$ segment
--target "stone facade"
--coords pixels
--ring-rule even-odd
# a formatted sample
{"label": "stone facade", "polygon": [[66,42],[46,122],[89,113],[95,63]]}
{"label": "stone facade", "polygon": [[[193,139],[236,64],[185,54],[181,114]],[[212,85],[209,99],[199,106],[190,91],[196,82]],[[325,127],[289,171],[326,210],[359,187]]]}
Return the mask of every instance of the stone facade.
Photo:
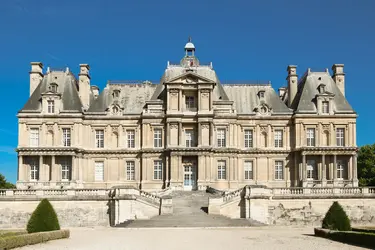
{"label": "stone facade", "polygon": [[252,82],[221,83],[211,64],[201,64],[195,54],[195,46],[190,42],[185,45],[185,55],[179,63],[169,63],[159,83],[128,81],[109,81],[106,87],[100,92],[98,87],[91,85],[90,68],[88,64],[81,64],[78,79],[68,69],[62,70],[48,69],[44,74],[42,63],[32,63],[30,75],[30,98],[18,114],[19,138],[17,150],[19,159],[17,189],[64,188],[108,188],[118,185],[128,185],[145,190],[155,191],[167,188],[190,190],[203,189],[208,186],[222,190],[233,190],[248,185],[265,185],[271,187],[316,187],[357,186],[356,137],[356,114],[347,101],[344,92],[345,75],[341,64],[332,66],[333,76],[327,70],[312,72],[309,68],[299,80],[295,66],[288,66],[287,86],[276,92],[269,83]]}
{"label": "stone facade", "polygon": [[353,188],[349,187],[341,188],[270,188],[258,186],[245,186],[247,187],[226,194],[222,197],[212,198],[209,199],[209,207],[208,209],[210,214],[218,214],[226,216],[230,218],[247,218],[269,225],[295,225],[300,226],[304,225],[315,226],[320,226],[325,215],[334,201],[338,201],[340,205],[344,208],[353,225],[372,225],[375,221],[374,210],[375,200],[375,188],[371,187],[361,188]]}

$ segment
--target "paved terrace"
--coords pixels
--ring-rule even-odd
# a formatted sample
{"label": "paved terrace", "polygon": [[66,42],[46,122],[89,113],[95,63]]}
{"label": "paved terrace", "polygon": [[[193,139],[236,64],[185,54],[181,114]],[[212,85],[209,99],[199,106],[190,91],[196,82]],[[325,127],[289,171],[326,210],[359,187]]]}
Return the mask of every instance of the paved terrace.
{"label": "paved terrace", "polygon": [[173,229],[169,228],[155,229],[98,228],[91,229],[79,228],[75,228],[71,229],[71,239],[58,240],[26,247],[20,248],[20,250],[57,250],[61,249],[68,250],[92,250],[99,249],[112,250],[124,249],[149,250],[154,249],[173,250],[177,249],[181,250],[202,249],[208,250],[235,249],[268,250],[292,250],[296,249],[307,250],[305,249],[314,250],[326,249],[333,250],[358,250],[362,248],[331,241],[326,239],[314,237],[312,227],[297,228],[291,227],[257,227],[253,228],[217,228],[213,229],[193,228],[183,228]]}

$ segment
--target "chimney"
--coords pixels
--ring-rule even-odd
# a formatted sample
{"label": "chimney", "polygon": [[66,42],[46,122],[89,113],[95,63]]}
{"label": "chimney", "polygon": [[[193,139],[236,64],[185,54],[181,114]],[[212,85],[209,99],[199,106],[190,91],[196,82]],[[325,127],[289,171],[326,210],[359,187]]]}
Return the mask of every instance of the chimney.
{"label": "chimney", "polygon": [[282,98],[283,97],[285,93],[286,87],[281,87],[277,90],[279,91],[279,97]]}
{"label": "chimney", "polygon": [[337,86],[340,90],[343,95],[345,96],[345,77],[344,68],[344,64],[334,64],[332,67],[333,75],[332,77]]}
{"label": "chimney", "polygon": [[90,69],[88,64],[80,64],[79,83],[79,96],[81,100],[84,110],[87,110],[90,104],[90,91],[91,89],[90,84],[90,80],[89,69]]}
{"label": "chimney", "polygon": [[94,85],[92,87],[91,85],[91,90],[93,94],[94,98],[94,99],[98,99],[97,98],[99,95],[99,87]]}
{"label": "chimney", "polygon": [[287,69],[288,75],[287,79],[288,89],[288,106],[290,107],[297,93],[298,76],[296,72],[296,70],[297,66],[291,65],[289,65]]}
{"label": "chimney", "polygon": [[30,96],[31,96],[42,80],[44,75],[43,74],[43,64],[40,62],[31,62],[31,71],[29,72],[30,76]]}

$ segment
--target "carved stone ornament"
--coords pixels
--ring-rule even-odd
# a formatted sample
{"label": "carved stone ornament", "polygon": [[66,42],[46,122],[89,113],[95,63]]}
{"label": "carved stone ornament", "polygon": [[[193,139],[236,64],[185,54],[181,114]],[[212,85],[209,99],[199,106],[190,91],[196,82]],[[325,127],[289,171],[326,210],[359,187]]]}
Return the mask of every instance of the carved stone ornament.
{"label": "carved stone ornament", "polygon": [[202,98],[205,98],[203,99],[209,98],[209,92],[202,92],[202,95],[201,93]]}
{"label": "carved stone ornament", "polygon": [[322,126],[322,130],[323,132],[331,130],[330,129],[330,125],[324,124]]}
{"label": "carved stone ornament", "polygon": [[263,133],[267,133],[267,127],[260,127],[260,132]]}
{"label": "carved stone ornament", "polygon": [[172,124],[170,124],[170,129],[178,129],[178,124],[174,123]]}
{"label": "carved stone ornament", "polygon": [[258,115],[270,115],[270,114],[272,110],[272,108],[270,108],[267,104],[263,103],[261,104],[254,109],[254,110],[257,114]]}
{"label": "carved stone ornament", "polygon": [[53,130],[53,125],[48,125],[47,127],[47,131],[52,131],[53,133],[54,128]]}
{"label": "carved stone ornament", "polygon": [[209,124],[202,124],[201,127],[203,129],[209,129]]}
{"label": "carved stone ornament", "polygon": [[186,82],[189,83],[197,83],[198,81],[198,79],[194,77],[189,76],[189,77],[186,78]]}
{"label": "carved stone ornament", "polygon": [[177,97],[179,90],[175,89],[172,89],[168,92],[170,92],[171,97]]}

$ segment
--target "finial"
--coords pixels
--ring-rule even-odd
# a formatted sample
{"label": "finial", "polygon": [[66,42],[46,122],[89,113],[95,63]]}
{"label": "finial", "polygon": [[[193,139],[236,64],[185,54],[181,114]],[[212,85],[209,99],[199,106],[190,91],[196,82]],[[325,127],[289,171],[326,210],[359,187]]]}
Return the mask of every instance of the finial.
{"label": "finial", "polygon": [[188,41],[189,42],[191,42],[192,38],[191,40],[191,36],[189,36]]}

